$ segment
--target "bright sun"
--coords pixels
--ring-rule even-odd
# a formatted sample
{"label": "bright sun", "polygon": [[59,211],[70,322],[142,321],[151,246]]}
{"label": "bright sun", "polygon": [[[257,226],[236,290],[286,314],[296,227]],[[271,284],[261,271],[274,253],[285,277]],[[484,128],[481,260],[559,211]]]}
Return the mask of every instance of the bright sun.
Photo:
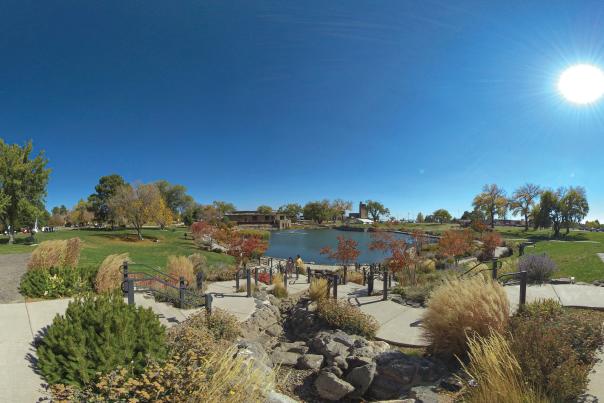
{"label": "bright sun", "polygon": [[604,95],[604,72],[596,66],[587,64],[579,64],[570,67],[563,72],[560,77],[558,83],[558,89],[561,93],[568,101],[579,104],[587,104],[595,102]]}

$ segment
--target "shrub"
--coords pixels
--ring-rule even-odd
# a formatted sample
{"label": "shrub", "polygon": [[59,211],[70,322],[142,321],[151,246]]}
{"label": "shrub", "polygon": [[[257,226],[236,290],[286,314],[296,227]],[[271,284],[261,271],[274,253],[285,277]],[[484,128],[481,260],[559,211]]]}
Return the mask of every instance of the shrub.
{"label": "shrub", "polygon": [[74,238],[66,240],[53,240],[41,242],[39,246],[34,250],[28,264],[28,270],[47,270],[51,268],[76,268],[79,261],[81,246],[81,242],[79,238]]}
{"label": "shrub", "polygon": [[527,277],[530,282],[542,283],[551,278],[554,273],[557,269],[555,262],[549,258],[549,256],[544,254],[540,255],[525,255],[520,258],[518,262],[518,267],[520,271],[527,271]]}
{"label": "shrub", "polygon": [[498,283],[480,276],[476,276],[469,279],[459,280],[445,280],[444,284],[434,290],[428,302],[428,307],[423,317],[424,336],[435,353],[447,355],[463,355],[467,348],[467,337],[476,334],[487,337],[493,330],[501,333],[506,330],[509,318],[509,305],[506,293]]}
{"label": "shrub", "polygon": [[120,254],[113,254],[106,257],[101,264],[98,270],[95,281],[95,289],[97,293],[109,292],[120,288],[123,280],[123,275],[121,271],[121,267],[124,261],[129,261],[129,257],[128,253],[124,253]]}
{"label": "shrub", "polygon": [[311,282],[309,289],[309,298],[313,301],[318,301],[324,299],[328,297],[329,289],[328,290],[329,285],[327,279],[321,278],[314,278]]}
{"label": "shrub", "polygon": [[220,264],[211,268],[209,267],[203,269],[204,276],[204,280],[209,281],[229,281],[235,279],[237,270],[233,267],[225,264],[221,262]]}
{"label": "shrub", "polygon": [[68,268],[52,268],[45,270],[30,270],[25,273],[21,279],[20,287],[20,291],[23,295],[34,298],[53,298],[70,297],[82,292],[92,291],[94,287],[94,278],[96,274],[96,268],[92,266],[87,266],[76,269]]}
{"label": "shrub", "polygon": [[148,360],[155,358],[163,358],[165,354],[165,330],[151,309],[127,305],[121,296],[108,294],[99,296],[87,295],[70,302],[64,315],[57,315],[53,321],[37,349],[39,369],[50,384],[59,383],[82,385],[89,383],[95,378],[97,372],[104,373],[112,370],[119,366],[126,366],[135,374],[142,373]]}
{"label": "shrub", "polygon": [[544,391],[549,397],[562,401],[573,399],[581,393],[586,386],[589,370],[596,360],[595,353],[604,343],[604,337],[602,333],[602,316],[595,312],[563,309],[557,302],[549,300],[527,304],[525,309],[515,315],[511,322],[512,341],[511,347],[521,366],[527,381]]}
{"label": "shrub", "polygon": [[196,280],[194,271],[193,264],[190,259],[184,256],[168,256],[166,270],[169,275],[177,280],[181,277],[183,277],[187,283],[189,287],[196,287]]}
{"label": "shrub", "polygon": [[203,255],[199,253],[191,254],[188,258],[192,264],[195,273],[207,271],[208,267],[207,258]]}
{"label": "shrub", "polygon": [[395,293],[400,294],[402,298],[409,301],[416,302],[421,304],[425,304],[428,300],[433,290],[437,287],[437,283],[429,283],[412,287],[414,286],[401,287],[397,287],[391,292]]}
{"label": "shrub", "polygon": [[334,299],[323,299],[318,302],[317,310],[318,316],[326,322],[331,327],[343,330],[348,333],[357,334],[369,338],[374,338],[379,326],[375,319],[359,310],[358,308],[351,305],[347,301],[343,301]]}
{"label": "shrub", "polygon": [[471,403],[530,403],[544,402],[548,401],[536,393],[525,383],[521,368],[518,361],[512,353],[508,342],[501,334],[493,333],[487,337],[475,336],[470,338],[468,342],[468,352],[469,362],[467,366],[461,361],[461,365],[468,376],[476,381],[476,386],[467,386],[464,396],[464,401]]}
{"label": "shrub", "polygon": [[266,241],[270,240],[270,235],[271,235],[270,231],[265,230],[247,229],[240,229],[238,232],[241,236],[246,237],[255,237]]}
{"label": "shrub", "polygon": [[358,284],[363,284],[363,276],[362,272],[353,271],[349,271],[347,275],[347,281]]}
{"label": "shrub", "polygon": [[126,369],[120,369],[102,377],[82,394],[79,400],[91,402],[120,401],[148,401],[168,403],[175,402],[214,402],[237,403],[243,402],[258,403],[264,402],[266,396],[274,383],[274,375],[263,371],[247,363],[244,357],[235,355],[235,350],[232,348],[215,352],[209,356],[201,356],[193,351],[189,351],[181,356],[173,356],[164,363],[151,362],[142,376],[132,378]]}
{"label": "shrub", "polygon": [[283,277],[281,274],[277,274],[273,276],[273,287],[270,291],[271,294],[278,298],[283,298],[287,297],[288,293],[286,288],[285,287]]}

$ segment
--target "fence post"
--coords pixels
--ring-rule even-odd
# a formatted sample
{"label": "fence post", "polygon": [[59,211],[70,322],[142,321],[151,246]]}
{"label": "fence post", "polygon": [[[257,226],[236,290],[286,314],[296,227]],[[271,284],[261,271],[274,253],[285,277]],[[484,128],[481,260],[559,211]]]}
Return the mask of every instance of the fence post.
{"label": "fence post", "polygon": [[271,265],[269,269],[269,284],[272,284],[273,280],[273,274],[272,259],[271,261]]}
{"label": "fence post", "polygon": [[526,290],[527,286],[528,272],[526,271],[521,271],[520,274],[520,289],[519,306],[519,310],[523,310],[525,303],[526,305]]}
{"label": "fence post", "polygon": [[307,266],[307,283],[311,284],[311,270],[310,266]]}
{"label": "fence post", "polygon": [[493,280],[497,280],[497,270],[498,260],[497,258],[493,258],[492,261],[492,278]]}
{"label": "fence post", "polygon": [[287,269],[286,270],[285,269],[283,274],[284,282],[284,286],[286,291],[287,291],[288,285]]}
{"label": "fence post", "polygon": [[525,247],[526,245],[524,243],[520,243],[519,246],[519,256],[523,256]]}
{"label": "fence post", "polygon": [[203,271],[199,271],[196,276],[196,285],[198,290],[203,290]]}
{"label": "fence post", "polygon": [[296,270],[296,280],[299,280],[299,272],[300,270],[298,266],[297,265],[295,266]]}
{"label": "fence post", "polygon": [[206,293],[204,297],[205,297],[205,306],[206,312],[209,316],[211,314],[212,308],[213,297],[210,293]]}
{"label": "fence post", "polygon": [[134,280],[130,278],[127,281],[128,292],[127,294],[128,300],[128,304],[130,305],[134,305]]}
{"label": "fence post", "polygon": [[385,267],[383,273],[383,299],[384,301],[388,299],[388,281],[389,273],[387,267]]}
{"label": "fence post", "polygon": [[258,287],[258,268],[257,266],[254,270],[254,275],[255,287]]}
{"label": "fence post", "polygon": [[366,277],[367,275],[366,271],[366,267],[364,266],[363,266],[363,280],[362,285],[365,286],[366,284],[366,279],[367,281]]}
{"label": "fence post", "polygon": [[185,280],[183,276],[180,276],[179,281],[179,305],[181,309],[184,309],[185,285]]}
{"label": "fence post", "polygon": [[246,268],[245,267],[246,273],[246,281],[247,297],[251,297],[251,276],[250,269]]}
{"label": "fence post", "polygon": [[236,279],[235,277],[236,284],[236,288],[235,292],[238,292],[240,287],[240,272],[239,268],[237,268],[236,273]]}
{"label": "fence post", "polygon": [[[129,279],[128,274],[128,261],[124,261],[123,264],[123,279],[126,283],[128,287],[128,280]],[[128,294],[128,289],[124,291],[125,296],[129,295]]]}
{"label": "fence post", "polygon": [[346,265],[344,265],[344,269],[343,284],[346,285],[347,283],[347,273],[348,269]]}
{"label": "fence post", "polygon": [[372,295],[373,291],[373,287],[374,277],[373,279],[374,271],[374,267],[372,264],[369,268],[368,281],[368,294],[369,296]]}
{"label": "fence post", "polygon": [[336,299],[338,298],[337,289],[339,281],[339,275],[337,274],[334,275],[333,288],[333,295],[334,299]]}

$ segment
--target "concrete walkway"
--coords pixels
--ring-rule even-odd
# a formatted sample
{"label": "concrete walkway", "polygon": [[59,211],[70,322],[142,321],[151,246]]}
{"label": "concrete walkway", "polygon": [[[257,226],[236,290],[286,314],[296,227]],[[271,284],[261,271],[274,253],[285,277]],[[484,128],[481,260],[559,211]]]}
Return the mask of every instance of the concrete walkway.
{"label": "concrete walkway", "polygon": [[27,253],[28,254],[13,254],[0,256],[0,284],[2,285],[0,288],[0,304],[9,303],[22,302],[24,298],[20,295],[18,290],[21,277],[26,272],[27,262],[31,254]]}

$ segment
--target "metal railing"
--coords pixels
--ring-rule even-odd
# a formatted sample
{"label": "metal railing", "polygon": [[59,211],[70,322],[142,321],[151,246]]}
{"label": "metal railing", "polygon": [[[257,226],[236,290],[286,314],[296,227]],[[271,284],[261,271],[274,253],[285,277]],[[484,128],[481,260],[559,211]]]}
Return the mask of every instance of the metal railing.
{"label": "metal railing", "polygon": [[[199,307],[204,306],[207,312],[210,313],[212,308],[213,296],[211,293],[199,294],[188,289],[188,283],[182,276],[177,278],[166,273],[155,267],[143,264],[136,264],[125,261],[120,267],[123,277],[121,288],[130,305],[134,305],[134,293],[138,291],[149,292],[155,295],[159,295],[171,300],[177,299],[170,292],[172,291],[178,295],[178,304],[181,309],[188,307]],[[201,284],[203,284],[203,277],[201,277]]]}

